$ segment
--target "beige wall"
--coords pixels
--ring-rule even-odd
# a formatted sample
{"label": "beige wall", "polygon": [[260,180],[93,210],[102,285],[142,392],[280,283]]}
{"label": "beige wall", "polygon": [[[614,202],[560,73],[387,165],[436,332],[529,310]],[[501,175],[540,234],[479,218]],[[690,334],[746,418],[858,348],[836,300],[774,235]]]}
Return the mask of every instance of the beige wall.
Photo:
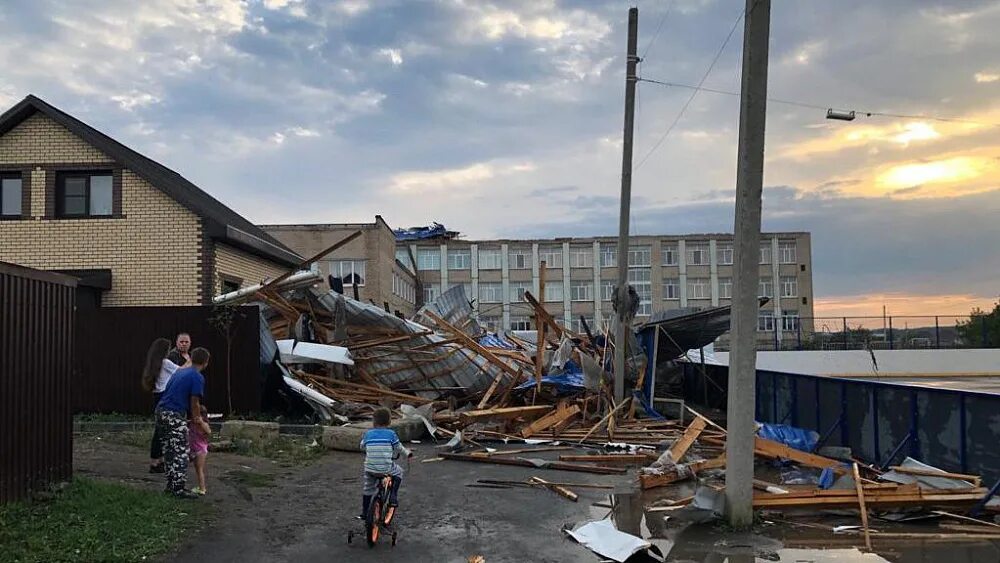
{"label": "beige wall", "polygon": [[214,256],[213,295],[220,293],[221,287],[220,275],[240,279],[241,287],[258,284],[266,279],[274,278],[287,272],[289,268],[283,267],[234,247],[220,243],[214,243]]}
{"label": "beige wall", "polygon": [[41,113],[35,114],[0,138],[0,167],[31,166],[30,180],[24,177],[24,187],[31,190],[30,219],[0,222],[0,260],[16,263],[40,269],[111,269],[113,287],[103,295],[103,304],[110,306],[166,305],[195,305],[201,303],[199,254],[202,235],[201,222],[197,216],[127,169],[122,170],[122,218],[80,219],[44,219],[45,199],[45,170],[33,166],[49,164],[108,164],[110,169],[116,167],[111,159]]}

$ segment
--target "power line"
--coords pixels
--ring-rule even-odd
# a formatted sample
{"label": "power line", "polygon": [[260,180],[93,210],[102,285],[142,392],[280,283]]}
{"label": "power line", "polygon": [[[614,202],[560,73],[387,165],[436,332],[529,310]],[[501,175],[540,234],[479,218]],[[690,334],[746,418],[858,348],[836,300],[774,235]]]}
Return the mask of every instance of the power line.
{"label": "power line", "polygon": [[701,78],[696,89],[692,91],[691,95],[682,107],[680,111],[663,134],[633,169],[633,172],[638,171],[648,159],[659,147],[676,126],[700,90],[717,63],[734,34],[739,24],[743,19],[745,15],[745,11],[741,10],[739,16],[733,24],[728,34]]}
{"label": "power line", "polygon": [[649,50],[658,37],[668,16],[670,12],[671,7],[671,3],[668,2],[666,9],[658,24],[653,36],[648,43],[643,52],[640,58],[640,60],[645,58]]}
{"label": "power line", "polygon": [[[907,119],[924,120],[970,124],[994,127],[1000,127],[1000,123],[983,122],[961,118],[884,112],[861,110],[848,110],[861,115],[870,117],[874,116]],[[741,95],[737,92],[675,82],[662,81],[644,78],[637,78],[641,82],[646,82],[668,87],[673,87],[736,97]],[[768,102],[811,109],[828,110],[831,106],[778,98],[767,97]]]}

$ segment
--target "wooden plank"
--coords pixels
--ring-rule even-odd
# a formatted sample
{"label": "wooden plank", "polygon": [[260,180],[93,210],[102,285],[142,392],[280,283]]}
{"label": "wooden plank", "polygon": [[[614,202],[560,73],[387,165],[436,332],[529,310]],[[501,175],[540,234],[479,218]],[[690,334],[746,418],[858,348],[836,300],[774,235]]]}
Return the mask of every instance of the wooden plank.
{"label": "wooden plank", "polygon": [[916,468],[910,468],[898,466],[893,466],[889,469],[900,473],[917,476],[936,477],[948,479],[952,479],[972,482],[977,487],[981,485],[981,476],[978,475],[954,473]]}
{"label": "wooden plank", "polygon": [[301,262],[294,268],[266,283],[259,291],[262,292],[269,289],[279,283],[290,277],[297,272],[302,269],[353,240],[362,235],[362,231],[358,230],[342,239],[313,256]]}
{"label": "wooden plank", "polygon": [[970,522],[989,527],[1000,528],[1000,524],[986,521],[975,518],[942,511],[932,511],[932,513],[962,521]]}
{"label": "wooden plank", "polygon": [[534,476],[529,479],[529,482],[537,483],[565,498],[573,502],[577,502],[579,498],[577,494],[565,487],[548,482],[539,477]]}
{"label": "wooden plank", "polygon": [[562,422],[574,416],[580,412],[579,406],[574,404],[567,408],[558,409],[536,420],[523,428],[520,433],[522,437],[527,438],[535,434]]}
{"label": "wooden plank", "polygon": [[[943,494],[942,490],[926,491],[915,493],[906,492],[902,493],[883,491],[866,493],[866,506],[876,506],[883,507],[901,506],[970,505],[979,501],[985,493],[985,489],[970,489],[969,492]],[[845,494],[814,496],[800,496],[794,493],[786,494],[773,494],[759,493],[754,495],[754,507],[780,507],[799,506],[850,507],[857,506],[858,500],[855,492],[844,490]]]}
{"label": "wooden plank", "polygon": [[538,452],[561,451],[571,450],[575,448],[569,446],[547,446],[543,447],[527,448],[509,450],[500,450],[489,452],[477,452],[472,455],[496,456],[501,455],[514,455]]}
{"label": "wooden plank", "polygon": [[[543,370],[545,345],[545,328],[546,324],[540,314],[536,311],[535,317],[537,334],[536,337],[535,371],[536,387],[536,393],[541,392],[541,382],[543,374]],[[541,261],[539,269],[539,292],[544,297],[545,280],[546,272],[546,261]]]}
{"label": "wooden plank", "polygon": [[417,396],[396,392],[388,389],[345,381],[329,377],[306,373],[299,370],[295,370],[294,374],[304,377],[323,382],[327,384],[352,388],[371,392],[377,395],[390,397],[419,404],[431,403],[435,401]]}
{"label": "wooden plank", "polygon": [[559,470],[600,474],[623,474],[628,470],[625,468],[581,464],[576,464],[552,461],[544,467],[539,467],[525,459],[512,459],[500,457],[481,457],[465,454],[439,453],[439,457],[451,460],[527,467],[535,469]]}
{"label": "wooden plank", "polygon": [[800,451],[780,443],[755,436],[755,454],[770,458],[777,458],[786,459],[812,467],[823,468],[830,468],[835,472],[839,474],[845,474],[847,470],[840,461]]}
{"label": "wooden plank", "polygon": [[623,407],[626,403],[631,402],[632,398],[628,397],[612,409],[581,438],[577,443],[582,443],[604,423],[610,419],[615,413]]}
{"label": "wooden plank", "polygon": [[419,337],[433,334],[433,331],[424,331],[405,335],[386,338],[371,340],[355,344],[349,343],[345,346],[353,352],[359,350],[395,343],[404,342]]}
{"label": "wooden plank", "polygon": [[870,550],[872,549],[867,509],[866,506],[863,485],[860,476],[857,463],[852,463],[852,469],[861,517],[865,540],[866,549]]}
{"label": "wooden plank", "polygon": [[706,419],[699,417],[692,421],[683,434],[669,449],[671,459],[678,464],[707,425]]}
{"label": "wooden plank", "polygon": [[525,291],[524,296],[526,300],[533,308],[537,316],[541,317],[545,323],[551,328],[558,341],[561,340],[566,331],[561,327],[558,324],[552,316],[531,293],[530,291]]}
{"label": "wooden plank", "polygon": [[[613,489],[616,487],[612,485],[606,485],[583,483],[553,482],[549,482],[549,484],[568,487],[598,489]],[[523,481],[497,480],[483,479],[478,479],[476,483],[492,484],[516,486],[531,486],[531,482]]]}
{"label": "wooden plank", "polygon": [[[682,474],[672,471],[661,475],[643,474],[639,474],[640,488],[644,490],[663,486],[686,479],[692,475],[686,473]],[[688,465],[688,468],[693,475],[705,470],[725,467],[726,463],[725,455],[716,458],[697,462]]]}
{"label": "wooden plank", "polygon": [[560,461],[581,462],[600,463],[623,464],[629,465],[634,464],[645,464],[651,461],[651,457],[643,454],[606,454],[602,455],[559,455]]}
{"label": "wooden plank", "polygon": [[474,421],[483,419],[498,418],[503,418],[508,419],[522,416],[529,417],[540,416],[555,409],[549,405],[538,405],[536,406],[508,407],[468,411],[459,413],[459,417],[467,421]]}

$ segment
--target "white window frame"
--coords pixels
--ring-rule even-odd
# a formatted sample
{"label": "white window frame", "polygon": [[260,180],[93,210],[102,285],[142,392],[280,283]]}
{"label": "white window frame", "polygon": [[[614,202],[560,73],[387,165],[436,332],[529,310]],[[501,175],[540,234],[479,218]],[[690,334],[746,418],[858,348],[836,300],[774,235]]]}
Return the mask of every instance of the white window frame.
{"label": "white window frame", "polygon": [[532,319],[530,316],[510,316],[510,330],[515,330],[528,331],[533,330]]}
{"label": "white window frame", "polygon": [[770,276],[762,276],[759,278],[758,297],[763,297],[774,298],[774,279]]}
{"label": "white window frame", "polygon": [[617,245],[613,243],[602,243],[600,246],[600,267],[607,268],[617,267]]}
{"label": "white window frame", "polygon": [[610,302],[613,298],[615,286],[616,282],[611,280],[601,280],[601,300],[603,301]]}
{"label": "white window frame", "polygon": [[570,246],[570,268],[584,268],[593,269],[593,247]]}
{"label": "white window frame", "polygon": [[[686,245],[686,265],[695,265],[693,266],[709,265],[709,245],[706,243],[699,242]],[[699,259],[695,259],[696,255]]]}
{"label": "white window frame", "polygon": [[759,264],[764,265],[768,265],[772,263],[772,247],[770,242],[765,243],[761,243],[760,250],[760,259]]}
{"label": "white window frame", "polygon": [[[353,286],[353,275],[357,274],[361,279],[361,283],[357,283],[358,287],[364,287],[366,284],[366,261],[363,259],[344,259],[340,260],[331,260],[327,262],[329,272],[333,277],[341,279],[344,286]],[[347,276],[351,276],[350,283],[345,276],[345,271]],[[360,263],[360,274],[358,266]],[[344,267],[350,265],[349,269]]]}
{"label": "white window frame", "polygon": [[440,296],[441,292],[440,288],[440,284],[436,283],[427,283],[423,285],[423,291],[424,303],[430,303],[436,300]]}
{"label": "white window frame", "polygon": [[478,288],[479,293],[478,297],[480,303],[494,303],[492,304],[503,303],[503,284],[500,282],[480,282]]}
{"label": "white window frame", "polygon": [[782,330],[791,332],[798,331],[799,329],[800,318],[797,310],[783,310],[782,313],[781,322]]}
{"label": "white window frame", "polygon": [[441,266],[440,257],[440,249],[436,248],[418,248],[417,253],[417,269],[420,271],[439,271]]}
{"label": "white window frame", "polygon": [[478,248],[478,270],[500,270],[502,267],[502,250],[498,248]]}
{"label": "white window frame", "polygon": [[773,310],[767,309],[763,309],[759,311],[757,328],[758,332],[774,332],[775,328],[775,319]]}
{"label": "white window frame", "polygon": [[539,264],[545,261],[547,269],[562,269],[563,265],[563,252],[561,246],[539,246]]}
{"label": "white window frame", "polygon": [[585,331],[583,324],[580,319],[582,318],[586,319],[587,326],[593,330],[595,328],[594,321],[594,317],[591,315],[576,315],[572,320],[572,324],[574,331],[583,334]]}
{"label": "white window frame", "polygon": [[796,276],[780,276],[781,296],[783,298],[794,298],[798,297],[798,281]]}
{"label": "white window frame", "polygon": [[717,243],[716,252],[717,265],[732,265],[734,261],[734,247],[732,243]]}
{"label": "white window frame", "polygon": [[784,264],[793,264],[797,263],[797,244],[793,241],[779,241],[779,263]]}
{"label": "white window frame", "polygon": [[732,278],[718,278],[718,290],[720,299],[732,299],[733,280]]}
{"label": "white window frame", "polygon": [[531,269],[532,265],[532,252],[530,248],[518,247],[510,247],[508,250],[508,269]]}
{"label": "white window frame", "polygon": [[678,246],[672,243],[668,244],[663,242],[661,249],[662,265],[667,266],[677,266],[679,262]]}
{"label": "white window frame", "polygon": [[651,267],[651,246],[630,246],[628,250],[628,265],[630,268],[635,267]]}
{"label": "white window frame", "polygon": [[546,283],[544,290],[544,295],[543,297],[545,302],[563,302],[565,294],[564,292],[565,288],[562,282],[554,282],[552,283]]}
{"label": "white window frame", "polygon": [[509,303],[521,303],[526,302],[524,295],[527,292],[532,290],[533,286],[531,282],[509,282]]}
{"label": "white window frame", "polygon": [[664,278],[662,284],[663,299],[668,300],[680,300],[680,283],[678,278]]}
{"label": "white window frame", "polygon": [[570,288],[570,297],[572,302],[593,302],[593,281],[571,281]]}
{"label": "white window frame", "polygon": [[447,252],[448,270],[471,270],[471,249],[449,249]]}
{"label": "white window frame", "polygon": [[706,278],[688,278],[687,282],[688,284],[688,299],[711,299],[710,288],[710,279]]}

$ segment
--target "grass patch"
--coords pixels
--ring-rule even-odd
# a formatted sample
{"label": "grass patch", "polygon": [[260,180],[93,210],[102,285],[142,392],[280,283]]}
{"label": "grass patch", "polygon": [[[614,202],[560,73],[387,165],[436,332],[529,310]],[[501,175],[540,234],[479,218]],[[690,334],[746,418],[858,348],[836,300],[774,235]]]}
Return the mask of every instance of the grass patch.
{"label": "grass patch", "polygon": [[137,561],[163,553],[176,544],[187,532],[203,521],[208,509],[195,501],[176,499],[163,494],[84,478],[75,478],[73,482],[50,501],[12,504],[0,507],[0,562]]}
{"label": "grass patch", "polygon": [[238,439],[234,440],[233,452],[242,455],[257,457],[264,457],[275,461],[283,465],[292,466],[307,465],[319,459],[326,453],[324,448],[320,445],[311,446],[315,440],[311,437],[304,437],[280,435],[276,439],[261,441],[250,441]]}
{"label": "grass patch", "polygon": [[274,485],[275,476],[272,474],[267,474],[241,470],[228,471],[226,475],[233,480],[250,488],[255,488],[270,487]]}
{"label": "grass patch", "polygon": [[134,430],[112,431],[97,433],[92,435],[95,439],[109,443],[135,447],[149,449],[152,438],[153,432],[152,428]]}
{"label": "grass patch", "polygon": [[149,415],[127,414],[117,413],[86,413],[74,415],[74,422],[83,423],[114,423],[137,422],[153,422],[153,417]]}

